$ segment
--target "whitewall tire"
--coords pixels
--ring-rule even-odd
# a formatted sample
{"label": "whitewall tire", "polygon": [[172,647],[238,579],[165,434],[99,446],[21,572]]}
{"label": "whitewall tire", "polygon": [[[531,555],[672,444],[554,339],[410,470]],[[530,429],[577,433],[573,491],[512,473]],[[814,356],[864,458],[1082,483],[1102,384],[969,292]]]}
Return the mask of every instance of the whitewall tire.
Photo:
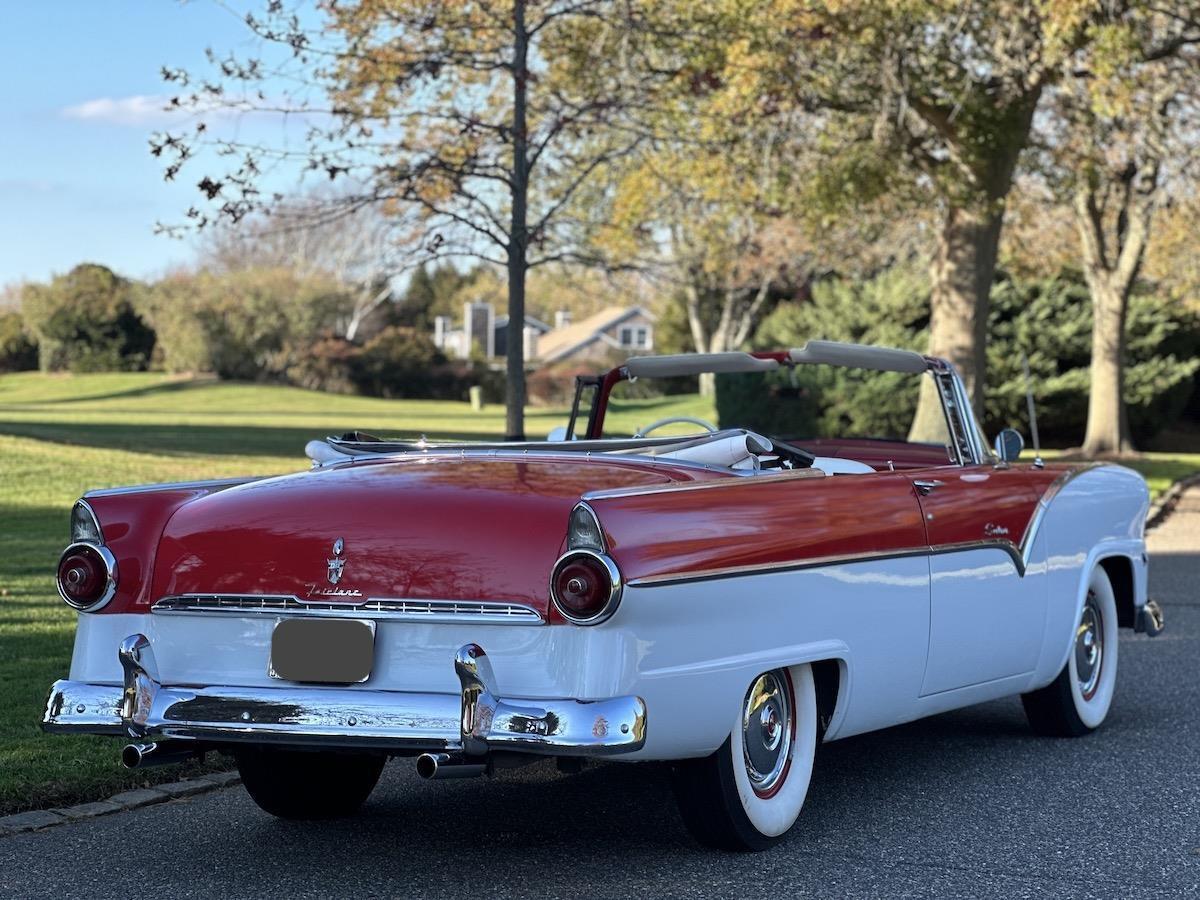
{"label": "whitewall tire", "polygon": [[675,790],[685,824],[696,839],[704,845],[732,851],[763,850],[779,841],[795,823],[807,796],[819,733],[817,701],[812,668],[806,664],[760,674],[749,686],[732,725],[730,736],[718,751],[705,759],[683,761],[675,765]]}
{"label": "whitewall tire", "polygon": [[1067,663],[1053,682],[1044,688],[1021,696],[1029,722],[1037,733],[1054,736],[1082,736],[1100,726],[1107,716],[1115,694],[1119,646],[1117,609],[1114,591],[1103,567],[1097,565],[1092,571]]}

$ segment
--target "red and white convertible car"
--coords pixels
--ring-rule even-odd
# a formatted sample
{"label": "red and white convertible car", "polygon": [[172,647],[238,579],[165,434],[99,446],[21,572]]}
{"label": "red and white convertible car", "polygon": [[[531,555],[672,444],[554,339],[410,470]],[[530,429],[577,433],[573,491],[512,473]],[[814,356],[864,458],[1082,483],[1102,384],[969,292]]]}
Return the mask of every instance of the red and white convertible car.
{"label": "red and white convertible car", "polygon": [[[788,831],[803,806],[817,744],[1018,693],[1036,732],[1080,736],[1101,725],[1113,701],[1120,627],[1157,634],[1162,614],[1146,596],[1146,486],[1138,474],[1115,465],[1049,465],[1017,461],[1021,437],[1008,430],[989,449],[951,365],[908,351],[813,341],[799,350],[636,358],[596,379],[580,378],[567,440],[521,444],[400,443],[354,436],[309,444],[312,471],[257,480],[172,484],[94,491],[77,502],[57,581],[63,599],[81,612],[69,680],[54,683],[43,721],[47,731],[125,735],[127,766],[177,761],[212,749],[234,753],[247,790],[263,809],[283,817],[349,814],[369,796],[388,757],[410,756],[424,777],[460,777],[553,755],[567,771],[586,759],[671,760],[684,820],[702,843],[732,849],[763,849]],[[711,372],[765,372],[806,365],[840,366],[930,379],[945,411],[945,443],[771,434],[711,426],[683,436],[603,436],[610,393],[627,380]]]}

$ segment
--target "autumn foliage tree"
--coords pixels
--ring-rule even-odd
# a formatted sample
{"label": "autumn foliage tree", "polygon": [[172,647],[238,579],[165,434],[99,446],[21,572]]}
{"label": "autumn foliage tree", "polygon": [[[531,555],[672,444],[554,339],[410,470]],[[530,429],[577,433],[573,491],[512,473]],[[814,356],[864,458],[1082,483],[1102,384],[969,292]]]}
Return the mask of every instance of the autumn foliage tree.
{"label": "autumn foliage tree", "polygon": [[[1102,4],[1040,0],[873,0],[852,3],[780,0],[758,3],[729,0],[706,6],[700,20],[707,21],[717,7],[727,22],[725,45],[747,49],[718,58],[709,74],[716,91],[736,91],[759,116],[785,116],[802,124],[819,164],[806,164],[808,207],[830,223],[888,195],[934,217],[930,248],[931,317],[929,351],[956,364],[978,409],[985,386],[988,307],[1009,195],[1030,143],[1045,138],[1038,117],[1046,97],[1083,69],[1096,73],[1119,66],[1151,15],[1164,21],[1157,44],[1139,49],[1145,58],[1173,55],[1189,44],[1194,26],[1187,4]],[[919,440],[941,429],[939,406],[930,392],[922,397],[911,435]]]}
{"label": "autumn foliage tree", "polygon": [[1052,131],[1042,154],[1047,178],[1058,200],[1073,211],[1078,235],[1078,258],[1090,291],[1093,316],[1091,370],[1087,424],[1082,449],[1086,455],[1129,452],[1134,449],[1126,406],[1125,370],[1129,303],[1150,245],[1156,213],[1172,204],[1172,188],[1185,195],[1195,178],[1197,158],[1193,140],[1200,118],[1197,93],[1200,88],[1200,14],[1182,5],[1173,12],[1168,5],[1146,9],[1109,30],[1098,50],[1077,61],[1047,105]]}
{"label": "autumn foliage tree", "polygon": [[[349,185],[323,213],[330,222],[364,205],[379,206],[396,220],[399,244],[412,250],[412,263],[464,256],[497,264],[507,270],[508,313],[514,322],[524,319],[526,274],[531,267],[584,256],[575,200],[585,185],[644,139],[631,114],[652,104],[656,85],[669,75],[641,65],[637,6],[589,0],[401,0],[321,3],[319,21],[302,16],[281,0],[268,0],[262,13],[245,16],[260,51],[250,54],[211,55],[215,71],[205,77],[170,68],[164,75],[181,89],[176,104],[187,109],[258,111],[308,123],[303,140],[248,143],[221,131],[219,116],[202,115],[194,128],[156,136],[151,151],[165,159],[167,178],[203,164],[196,181],[204,199],[187,213],[194,226],[270,210],[281,199],[266,189],[266,177],[290,166]],[[523,438],[524,367],[522,341],[509,341],[507,361],[507,437]]]}

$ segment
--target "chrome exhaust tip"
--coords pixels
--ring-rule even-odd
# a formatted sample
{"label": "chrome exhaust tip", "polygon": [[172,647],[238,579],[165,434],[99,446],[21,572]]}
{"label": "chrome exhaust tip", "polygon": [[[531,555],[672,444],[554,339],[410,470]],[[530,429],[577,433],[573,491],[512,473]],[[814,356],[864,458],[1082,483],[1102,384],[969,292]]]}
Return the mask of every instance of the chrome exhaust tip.
{"label": "chrome exhaust tip", "polygon": [[121,750],[121,762],[124,767],[130,769],[181,763],[190,759],[203,756],[205,747],[197,745],[190,745],[186,742],[149,742],[128,744]]}
{"label": "chrome exhaust tip", "polygon": [[445,753],[423,753],[416,760],[416,770],[418,775],[426,780],[476,777],[486,773],[488,766],[484,763],[468,763],[463,761],[462,757],[458,757]]}

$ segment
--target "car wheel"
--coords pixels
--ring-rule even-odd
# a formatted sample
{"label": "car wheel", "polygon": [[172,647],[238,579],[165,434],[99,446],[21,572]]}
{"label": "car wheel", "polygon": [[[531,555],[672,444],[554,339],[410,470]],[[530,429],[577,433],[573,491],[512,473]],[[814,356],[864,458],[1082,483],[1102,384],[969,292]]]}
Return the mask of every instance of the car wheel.
{"label": "car wheel", "polygon": [[807,795],[818,737],[818,713],[812,668],[806,664],[763,673],[749,686],[730,735],[715,753],[703,759],[679,761],[674,767],[674,788],[684,823],[697,841],[706,846],[732,851],[761,851],[778,842],[794,824]]}
{"label": "car wheel", "polygon": [[377,783],[386,760],[385,756],[325,751],[306,751],[259,747],[248,747],[236,751],[237,765],[245,788],[258,806],[272,815],[287,819],[321,819],[342,817],[357,812]]}
{"label": "car wheel", "polygon": [[1115,690],[1118,659],[1118,620],[1114,592],[1104,569],[1097,565],[1090,576],[1087,594],[1067,663],[1053,682],[1044,688],[1022,695],[1023,704],[1030,724],[1037,733],[1050,736],[1080,736],[1091,732],[1103,722],[1111,706]]}

